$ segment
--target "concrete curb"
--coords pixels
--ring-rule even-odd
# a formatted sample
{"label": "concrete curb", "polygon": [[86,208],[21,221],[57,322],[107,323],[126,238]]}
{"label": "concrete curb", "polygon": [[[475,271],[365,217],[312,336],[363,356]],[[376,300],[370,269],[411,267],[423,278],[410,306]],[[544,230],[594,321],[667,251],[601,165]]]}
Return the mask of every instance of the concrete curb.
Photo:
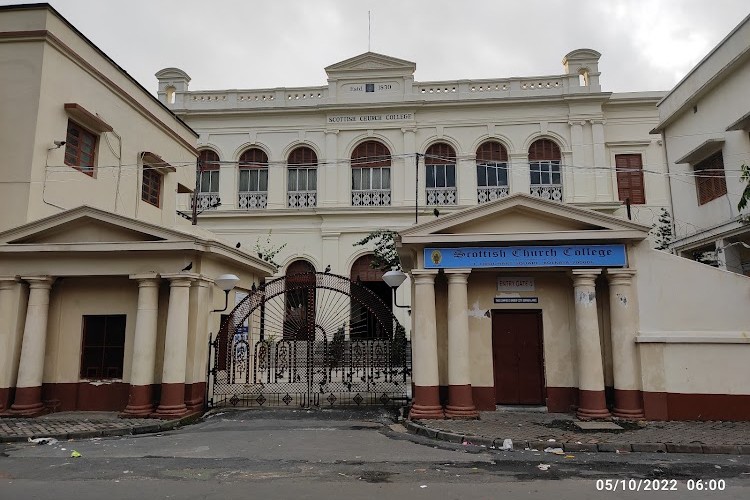
{"label": "concrete curb", "polygon": [[[521,451],[528,448],[540,451],[550,446],[555,447],[560,447],[566,452],[593,452],[614,453],[627,452],[650,453],[681,453],[750,455],[750,445],[711,445],[696,443],[627,443],[623,442],[591,443],[534,441],[518,440],[511,438],[513,442],[513,451]],[[419,423],[406,419],[403,424],[408,431],[421,436],[457,444],[467,443],[471,445],[500,450],[504,440],[503,438],[492,438],[481,436],[460,434],[434,429]]]}
{"label": "concrete curb", "polygon": [[27,442],[29,438],[34,439],[44,437],[54,438],[61,441],[72,439],[87,439],[99,437],[111,437],[131,435],[141,435],[162,432],[172,430],[195,422],[203,418],[203,414],[195,413],[178,419],[161,421],[155,420],[154,423],[150,423],[132,427],[87,431],[82,431],[63,433],[38,433],[28,436],[0,436],[0,443],[10,443]]}

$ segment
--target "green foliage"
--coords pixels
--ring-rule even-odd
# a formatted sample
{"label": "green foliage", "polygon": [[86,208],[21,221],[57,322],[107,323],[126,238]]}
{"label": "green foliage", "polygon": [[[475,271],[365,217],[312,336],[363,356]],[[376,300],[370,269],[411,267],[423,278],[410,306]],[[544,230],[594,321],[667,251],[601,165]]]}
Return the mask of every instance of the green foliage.
{"label": "green foliage", "polygon": [[273,246],[271,239],[271,233],[270,229],[264,242],[261,242],[261,237],[257,237],[254,249],[259,258],[271,264],[274,268],[274,272],[277,271],[280,266],[275,260],[276,255],[288,244],[284,243],[278,246]]}
{"label": "green foliage", "polygon": [[742,212],[748,205],[750,201],[750,166],[744,163],[741,167],[741,173],[740,180],[745,183],[744,191],[741,195],[740,200],[737,207],[738,211]]}
{"label": "green foliage", "polygon": [[362,246],[374,243],[374,253],[371,265],[374,268],[387,271],[393,268],[401,269],[401,265],[395,242],[396,232],[389,230],[380,229],[371,232],[364,238],[354,243],[353,246]]}
{"label": "green foliage", "polygon": [[672,218],[670,213],[664,208],[662,208],[657,224],[655,224],[652,230],[655,235],[655,248],[658,250],[667,250],[674,237],[672,230]]}

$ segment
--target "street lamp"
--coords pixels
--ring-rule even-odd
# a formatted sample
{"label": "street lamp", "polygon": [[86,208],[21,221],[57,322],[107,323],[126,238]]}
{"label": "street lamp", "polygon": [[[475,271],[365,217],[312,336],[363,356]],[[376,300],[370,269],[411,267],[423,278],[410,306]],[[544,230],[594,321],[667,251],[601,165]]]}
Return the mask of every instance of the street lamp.
{"label": "street lamp", "polygon": [[225,292],[225,307],[222,309],[216,309],[211,312],[223,312],[227,310],[228,306],[228,297],[229,293],[237,284],[241,279],[235,275],[231,274],[223,274],[215,279],[215,284]]}
{"label": "street lamp", "polygon": [[404,272],[399,269],[395,268],[391,270],[384,273],[382,277],[383,281],[392,289],[393,297],[393,303],[396,307],[401,308],[410,309],[410,306],[406,305],[398,305],[396,298],[396,290],[405,280],[407,276]]}

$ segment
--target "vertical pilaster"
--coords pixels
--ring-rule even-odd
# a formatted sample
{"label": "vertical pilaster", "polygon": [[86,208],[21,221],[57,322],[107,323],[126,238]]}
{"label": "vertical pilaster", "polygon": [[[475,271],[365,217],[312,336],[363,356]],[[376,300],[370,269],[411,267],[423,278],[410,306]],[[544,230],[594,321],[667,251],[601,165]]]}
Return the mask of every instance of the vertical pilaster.
{"label": "vertical pilaster", "polygon": [[[571,199],[576,202],[582,202],[593,201],[586,197],[591,194],[586,190],[584,185],[592,173],[580,167],[586,164],[586,158],[583,133],[583,129],[584,121],[575,120],[568,123],[571,129],[571,144],[572,150],[571,154],[572,170],[572,174],[570,177],[574,181],[564,186],[567,195],[573,195]],[[582,193],[577,196],[576,193]]]}
{"label": "vertical pilaster", "polygon": [[185,379],[189,321],[188,317],[189,307],[189,293],[191,282],[198,276],[189,274],[161,275],[170,281],[170,290],[165,341],[160,403],[154,415],[158,417],[172,418],[186,414],[187,410],[184,400]]}
{"label": "vertical pilaster", "polygon": [[236,162],[235,163],[221,164],[219,168],[219,196],[221,200],[221,206],[216,210],[231,210],[238,207],[238,170]]}
{"label": "vertical pilaster", "polygon": [[415,191],[416,173],[415,171],[417,162],[413,154],[418,153],[416,149],[416,128],[402,128],[404,147],[403,151],[404,155],[404,168],[402,169],[400,181],[403,185],[403,196],[402,205],[407,206],[414,206],[415,202]]}
{"label": "vertical pilaster", "polygon": [[339,130],[325,130],[325,163],[318,167],[318,200],[320,206],[337,206],[339,185],[338,183],[339,171],[347,166],[347,163],[341,164],[335,161],[338,157],[337,141]]}
{"label": "vertical pilaster", "polygon": [[636,270],[628,269],[608,269],[607,274],[610,290],[610,310],[612,354],[613,358],[614,393],[615,403],[613,413],[616,417],[632,419],[643,419],[644,415],[640,369],[640,364],[636,341],[638,330],[638,319],[634,288],[631,283]]}
{"label": "vertical pilaster", "polygon": [[55,278],[44,276],[42,277],[23,277],[22,279],[29,283],[29,297],[26,316],[14,403],[11,407],[11,413],[16,415],[31,416],[37,415],[44,412],[41,396],[50,296],[50,291]]}
{"label": "vertical pilaster", "polygon": [[467,159],[457,159],[457,174],[456,178],[458,203],[460,206],[477,205],[477,180],[476,155],[472,153]]}
{"label": "vertical pilaster", "polygon": [[438,270],[413,269],[411,273],[415,288],[414,327],[412,334],[413,363],[412,376],[414,387],[413,402],[409,417],[413,419],[435,419],[444,417],[443,411],[439,397],[439,380],[436,324],[435,279]]}
{"label": "vertical pilaster", "polygon": [[613,201],[613,190],[612,192],[614,169],[603,168],[608,166],[606,155],[605,136],[604,127],[605,121],[601,119],[591,121],[593,149],[594,166],[597,167],[595,178],[595,201]]}
{"label": "vertical pilaster", "polygon": [[530,194],[530,171],[528,161],[528,152],[523,152],[521,153],[513,153],[509,155],[509,161],[510,165],[509,170],[509,174],[510,194],[519,193]]}
{"label": "vertical pilaster", "polygon": [[470,356],[467,287],[468,277],[472,269],[451,269],[445,271],[448,281],[448,377],[449,385],[448,402],[445,412],[446,417],[453,418],[477,418],[478,414],[474,405],[472,393]]}
{"label": "vertical pilaster", "polygon": [[609,418],[610,414],[606,406],[604,387],[603,367],[596,298],[595,279],[601,273],[601,269],[583,269],[572,271],[574,291],[575,314],[577,335],[579,406],[577,413],[579,418]]}
{"label": "vertical pilaster", "polygon": [[159,286],[160,280],[156,274],[130,275],[130,278],[138,281],[138,301],[131,368],[128,404],[123,412],[127,416],[140,417],[149,415],[153,410],[153,401],[152,387],[154,383],[157,337]]}

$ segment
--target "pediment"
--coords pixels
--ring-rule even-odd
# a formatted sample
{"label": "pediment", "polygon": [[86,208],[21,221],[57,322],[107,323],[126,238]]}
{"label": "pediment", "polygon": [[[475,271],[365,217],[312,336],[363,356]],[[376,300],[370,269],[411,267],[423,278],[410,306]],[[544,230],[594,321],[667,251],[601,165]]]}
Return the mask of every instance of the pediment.
{"label": "pediment", "polygon": [[367,52],[359,55],[329,66],[325,68],[326,73],[331,77],[342,75],[347,75],[353,73],[372,73],[382,72],[392,75],[396,73],[407,75],[413,74],[416,68],[416,63],[372,52]]}
{"label": "pediment", "polygon": [[147,242],[171,240],[182,241],[189,239],[190,235],[101,210],[86,206],[82,206],[0,233],[0,244],[48,244]]}
{"label": "pediment", "polygon": [[414,226],[399,233],[403,243],[459,242],[468,243],[484,241],[569,241],[579,239],[596,240],[638,240],[646,238],[651,228],[590,210],[552,201],[541,199],[524,194],[515,194],[508,197],[457,212],[444,217]]}

